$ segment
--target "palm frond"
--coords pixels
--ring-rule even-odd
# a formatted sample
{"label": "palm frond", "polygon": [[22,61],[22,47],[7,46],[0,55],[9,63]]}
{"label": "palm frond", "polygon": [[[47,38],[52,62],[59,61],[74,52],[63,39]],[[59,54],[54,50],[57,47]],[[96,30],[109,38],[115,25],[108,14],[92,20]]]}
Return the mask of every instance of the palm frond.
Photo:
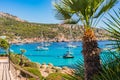
{"label": "palm frond", "polygon": [[114,40],[110,40],[114,43],[110,45],[114,46],[115,49],[120,50],[120,12],[119,14],[120,10],[119,8],[117,13],[114,9],[113,11],[116,16],[112,16],[112,14],[108,13],[108,14],[110,18],[106,18],[107,22],[103,21],[108,27],[104,29],[109,32],[108,36],[109,36],[113,39],[115,40],[113,41]]}
{"label": "palm frond", "polygon": [[[66,21],[67,19],[67,22],[69,18],[69,20],[73,20],[73,18],[72,18],[75,13],[79,19],[79,21],[83,22],[81,23],[88,26],[89,27],[92,25],[93,21],[94,18],[98,18],[100,15],[108,10],[112,7],[114,6],[114,4],[118,1],[116,0],[61,0],[57,3],[54,3],[54,5],[56,13],[56,17],[57,19]],[[97,23],[99,22],[101,18],[99,18],[99,21],[98,19]],[[107,1],[107,3],[104,2]]]}
{"label": "palm frond", "polygon": [[67,7],[64,7],[63,5],[63,7],[60,5],[56,3],[53,3],[53,4],[56,9],[55,8],[56,13],[55,17],[60,20],[64,20],[69,19],[72,17],[72,14],[68,12]]}
{"label": "palm frond", "polygon": [[94,18],[98,18],[101,14],[107,11],[113,7],[118,1],[119,0],[103,0],[100,6],[101,6],[103,7],[98,7],[97,11],[98,9],[98,13],[94,16]]}

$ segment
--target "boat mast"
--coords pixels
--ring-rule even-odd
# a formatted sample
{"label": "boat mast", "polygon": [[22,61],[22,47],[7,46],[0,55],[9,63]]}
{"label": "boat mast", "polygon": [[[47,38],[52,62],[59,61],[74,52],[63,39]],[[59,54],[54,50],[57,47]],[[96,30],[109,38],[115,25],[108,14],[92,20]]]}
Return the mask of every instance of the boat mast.
{"label": "boat mast", "polygon": [[42,43],[41,41],[41,46],[44,47],[43,40],[43,32],[41,32],[41,37]]}
{"label": "boat mast", "polygon": [[[72,40],[72,29],[71,31],[72,25],[70,25],[69,29],[70,39],[69,41],[69,45],[73,45],[71,44]],[[69,54],[71,52],[71,48],[69,46],[68,48]]]}

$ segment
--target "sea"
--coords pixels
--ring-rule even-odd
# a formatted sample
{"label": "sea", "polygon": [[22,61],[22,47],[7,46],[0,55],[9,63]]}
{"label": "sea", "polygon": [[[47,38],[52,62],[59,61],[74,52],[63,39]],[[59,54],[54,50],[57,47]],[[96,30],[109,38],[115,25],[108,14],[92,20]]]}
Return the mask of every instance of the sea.
{"label": "sea", "polygon": [[[20,54],[20,50],[23,49],[27,50],[26,51],[24,54],[24,56],[26,56],[30,61],[35,62],[42,64],[48,64],[50,63],[54,65],[54,66],[58,66],[60,67],[64,66],[71,67],[79,61],[81,61],[82,64],[84,60],[83,61],[82,48],[82,42],[78,41],[80,42],[72,42],[72,44],[78,46],[73,48],[69,48],[67,47],[69,43],[70,42],[52,42],[48,43],[51,45],[47,46],[48,50],[36,50],[38,46],[39,46],[44,43],[42,43],[38,42],[40,43],[35,42],[33,43],[17,44],[13,44],[10,46],[10,50],[16,54]],[[107,44],[109,44],[112,42],[108,41],[98,41],[98,46],[102,49],[106,48]],[[108,51],[104,50],[102,50],[100,56],[102,61],[103,60],[109,60],[106,58],[108,57],[103,54],[107,54],[109,57]],[[63,58],[63,56],[67,53],[65,52],[70,51],[74,57],[75,58]]]}

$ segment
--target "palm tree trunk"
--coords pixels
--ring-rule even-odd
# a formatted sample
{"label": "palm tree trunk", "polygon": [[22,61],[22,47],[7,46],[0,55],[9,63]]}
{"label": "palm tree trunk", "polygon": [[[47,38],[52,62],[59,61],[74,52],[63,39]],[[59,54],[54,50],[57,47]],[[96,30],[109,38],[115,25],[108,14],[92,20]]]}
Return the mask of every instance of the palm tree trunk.
{"label": "palm tree trunk", "polygon": [[92,80],[92,76],[93,78],[94,74],[98,74],[99,72],[100,71],[101,71],[100,56],[99,57],[100,51],[100,49],[98,47],[97,40],[93,30],[89,28],[90,29],[86,29],[84,33],[83,40],[82,45],[83,43],[83,51],[82,51],[84,58],[84,63],[85,71],[84,69],[85,77],[84,76],[85,80]]}

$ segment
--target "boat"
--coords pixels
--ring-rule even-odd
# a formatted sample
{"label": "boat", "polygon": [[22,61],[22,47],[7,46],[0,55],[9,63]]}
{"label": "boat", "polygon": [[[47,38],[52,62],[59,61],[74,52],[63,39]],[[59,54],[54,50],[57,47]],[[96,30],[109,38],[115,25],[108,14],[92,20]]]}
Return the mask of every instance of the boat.
{"label": "boat", "polygon": [[[63,58],[67,59],[68,58],[74,58],[74,57],[71,51],[71,48],[75,48],[76,46],[71,44],[71,42],[69,42],[69,44],[67,46],[68,50],[66,54],[63,55]],[[70,27],[70,35],[72,39],[72,34],[71,29]]]}
{"label": "boat", "polygon": [[44,42],[43,38],[43,34],[41,32],[42,37],[41,38],[42,40],[41,45],[37,46],[36,52],[37,51],[44,51],[49,50],[48,46],[50,45],[44,43],[43,40]]}
{"label": "boat", "polygon": [[38,51],[42,51],[49,50],[49,48],[41,46],[38,46],[36,50]]}
{"label": "boat", "polygon": [[74,58],[74,57],[70,51],[67,51],[67,53],[63,55],[63,58]]}
{"label": "boat", "polygon": [[70,40],[67,46],[69,48],[76,48],[77,46],[72,43],[73,39],[71,27],[70,27],[69,31],[70,35],[70,39],[68,40]]}

